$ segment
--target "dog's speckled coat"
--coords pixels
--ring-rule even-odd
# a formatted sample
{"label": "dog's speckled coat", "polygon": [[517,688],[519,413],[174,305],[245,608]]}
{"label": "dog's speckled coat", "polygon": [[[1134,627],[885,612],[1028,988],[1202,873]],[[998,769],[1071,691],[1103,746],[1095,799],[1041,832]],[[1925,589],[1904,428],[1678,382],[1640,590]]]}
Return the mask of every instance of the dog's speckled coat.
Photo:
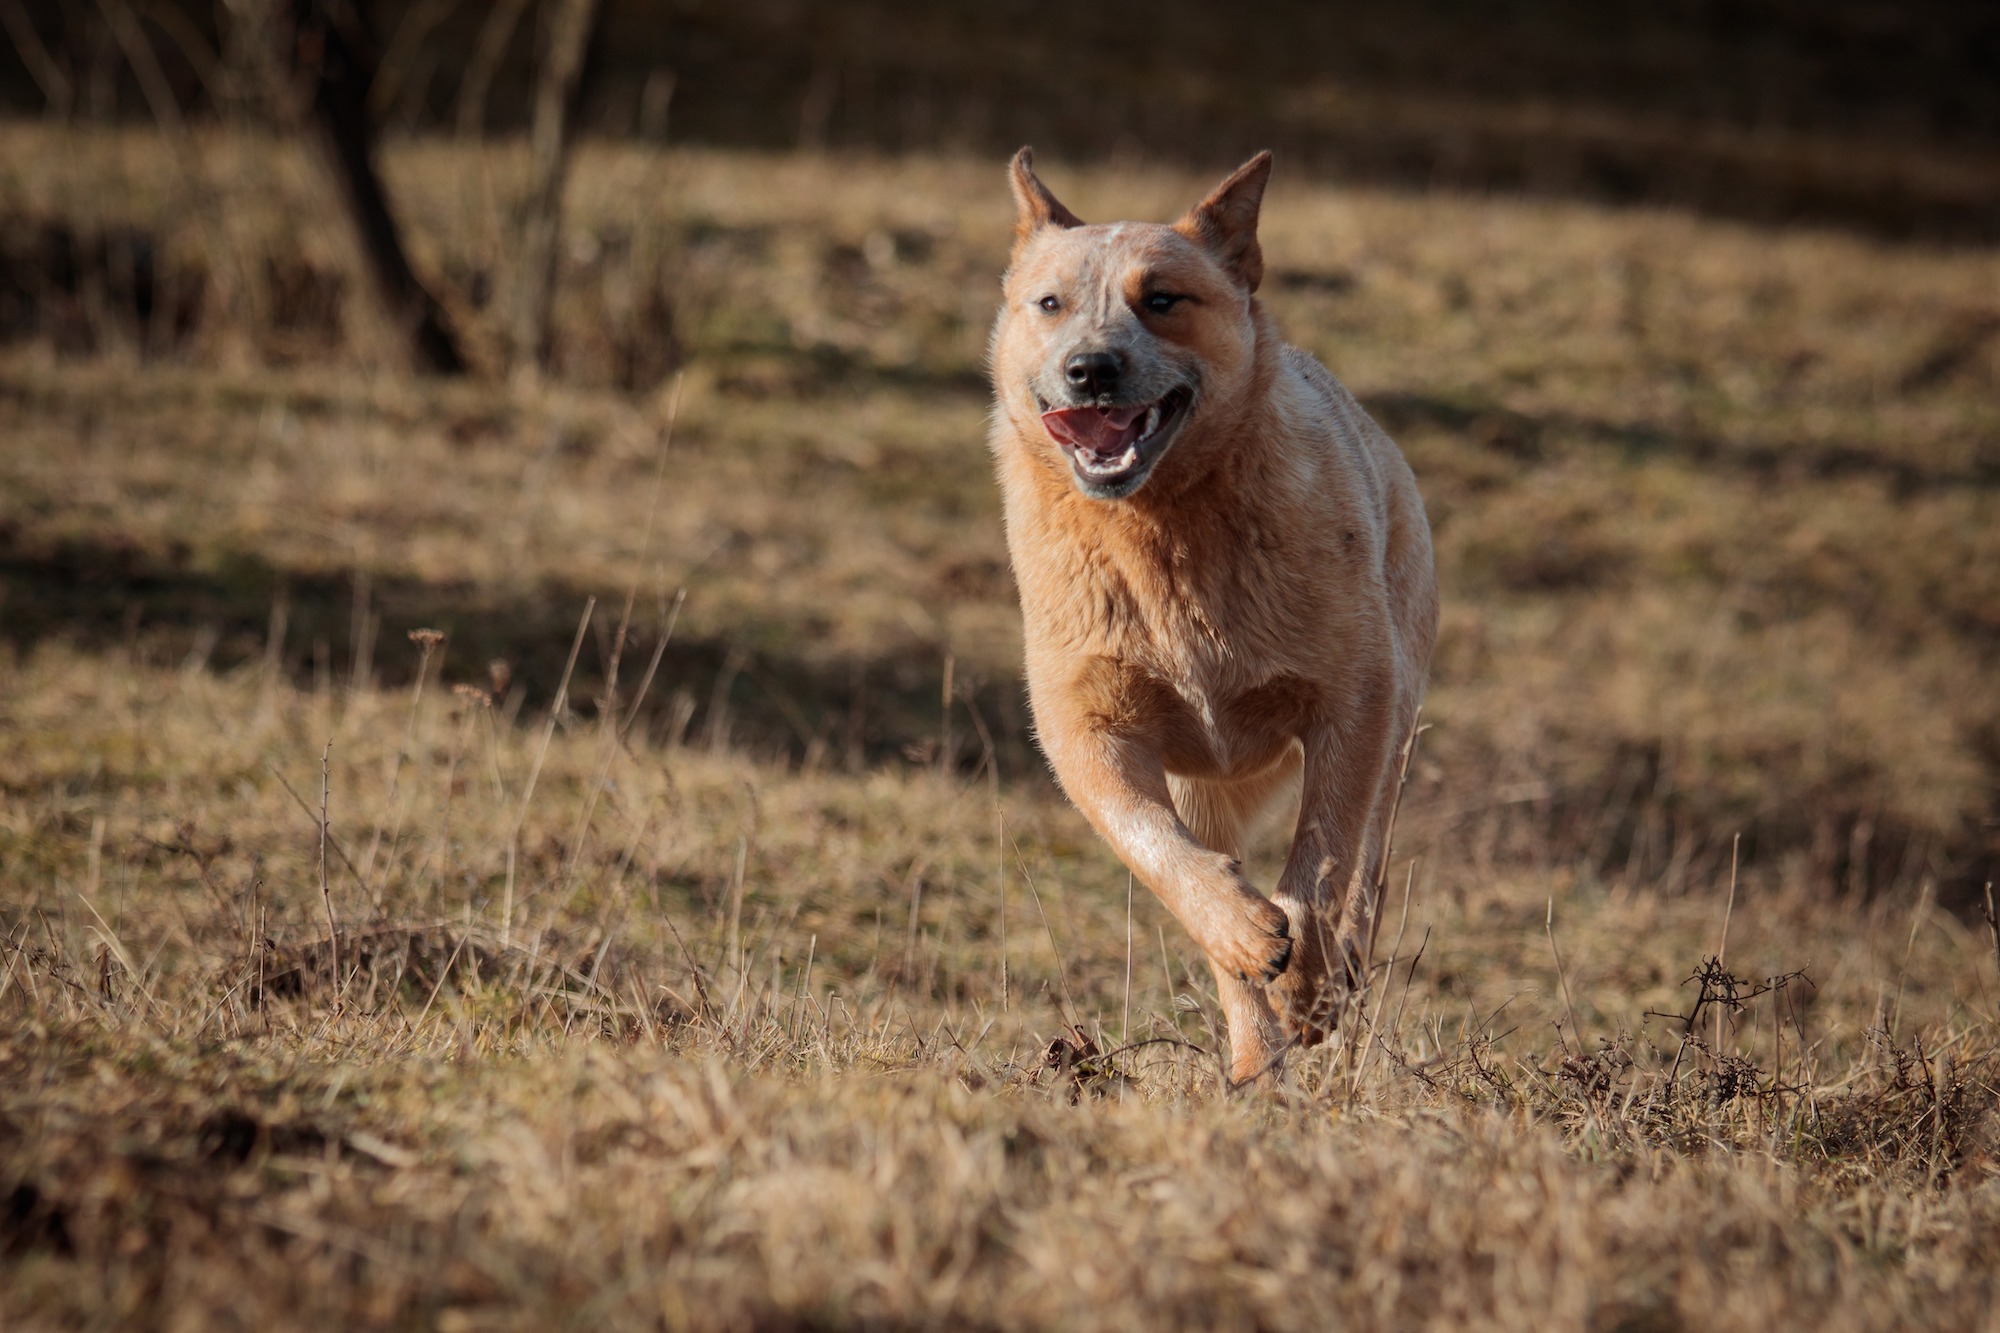
{"label": "dog's speckled coat", "polygon": [[[1401,454],[1337,380],[1308,354],[1284,344],[1255,294],[1263,269],[1255,228],[1271,157],[1257,156],[1177,223],[1084,225],[1037,180],[1025,148],[1012,164],[1018,231],[991,350],[996,400],[992,440],[1025,624],[1027,676],[1039,739],[1065,790],[1133,872],[1159,896],[1209,956],[1228,1020],[1234,1079],[1275,1072],[1289,1044],[1322,1041],[1337,1022],[1372,929],[1377,868],[1402,747],[1414,727],[1438,620],[1430,531],[1415,481]],[[1162,402],[1162,424],[1123,473],[1087,472],[1042,424],[1043,412]],[[1294,790],[1302,803],[1291,852],[1272,900],[1258,893],[1241,874],[1242,843],[1258,817]],[[1079,380],[1078,356],[1116,366],[1111,384]]]}

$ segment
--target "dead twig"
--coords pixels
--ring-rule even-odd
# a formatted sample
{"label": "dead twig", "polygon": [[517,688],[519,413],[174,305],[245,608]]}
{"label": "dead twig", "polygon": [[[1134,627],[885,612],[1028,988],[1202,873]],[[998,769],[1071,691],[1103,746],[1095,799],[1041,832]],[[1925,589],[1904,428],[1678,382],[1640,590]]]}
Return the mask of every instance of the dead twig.
{"label": "dead twig", "polygon": [[[267,762],[267,769],[311,821],[317,826],[321,823],[312,808],[274,765]],[[337,838],[327,833],[326,837],[327,843],[345,866],[357,885],[366,890],[366,885],[357,867]]]}
{"label": "dead twig", "polygon": [[548,328],[553,300],[561,227],[561,201],[574,135],[575,108],[585,56],[599,11],[599,0],[557,0],[548,25],[546,56],[538,76],[531,127],[532,183],[524,208],[518,250],[520,262],[511,329],[515,373],[533,380],[546,366],[550,350]]}
{"label": "dead twig", "polygon": [[329,928],[329,943],[335,988],[335,1005],[339,1005],[343,982],[340,954],[338,927],[327,874],[328,812],[330,789],[330,753],[332,743],[330,739],[322,754],[322,788],[319,819],[318,879]]}
{"label": "dead twig", "polygon": [[[1390,978],[1385,975],[1373,1013],[1368,1019],[1369,1044],[1362,1054],[1349,1086],[1348,1105],[1353,1106],[1376,1045],[1382,1044],[1379,1029],[1379,1021],[1390,984]],[[1398,930],[1391,952],[1391,962],[1387,965],[1393,968],[1393,960],[1399,956],[1406,929],[1414,875],[1414,861],[1407,872]]]}
{"label": "dead twig", "polygon": [[[1402,749],[1397,780],[1383,834],[1382,845],[1379,849],[1373,900],[1378,907],[1386,885],[1394,834],[1411,762],[1419,736],[1424,729],[1420,705]],[[1368,948],[1361,969],[1364,978],[1368,973],[1379,923],[1379,910],[1369,922]]]}
{"label": "dead twig", "polygon": [[[1732,854],[1729,887],[1716,959],[1718,966],[1724,963],[1737,886],[1740,842],[1740,832],[1732,839]],[[1714,1044],[1716,1050],[1720,1051],[1722,1042],[1721,1013],[1717,1010]]]}
{"label": "dead twig", "polygon": [[515,894],[516,874],[520,837],[541,772],[548,753],[554,732],[566,707],[570,681],[597,602],[594,595],[587,599],[558,688],[546,721],[535,761],[530,771],[508,842],[503,908],[502,944],[510,943]]}
{"label": "dead twig", "polygon": [[1569,987],[1553,929],[1553,897],[1548,902],[1545,926],[1571,1032],[1581,1040]]}
{"label": "dead twig", "polygon": [[2000,915],[1996,915],[1993,881],[1988,881],[1984,887],[1984,916],[1993,945],[1995,957],[1996,974],[2000,974]]}

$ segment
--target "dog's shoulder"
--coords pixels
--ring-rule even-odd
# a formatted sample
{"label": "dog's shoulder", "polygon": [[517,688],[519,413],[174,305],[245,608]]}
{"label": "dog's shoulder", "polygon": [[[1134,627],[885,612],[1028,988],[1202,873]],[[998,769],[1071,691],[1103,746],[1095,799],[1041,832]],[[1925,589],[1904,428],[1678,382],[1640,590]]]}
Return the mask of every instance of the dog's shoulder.
{"label": "dog's shoulder", "polygon": [[1359,440],[1371,434],[1381,434],[1380,429],[1345,385],[1312,352],[1288,343],[1283,345],[1279,358],[1281,369],[1303,394],[1306,419],[1295,424],[1318,424],[1348,439]]}
{"label": "dog's shoulder", "polygon": [[1317,439],[1349,466],[1367,475],[1366,490],[1377,499],[1401,490],[1415,491],[1415,480],[1400,449],[1341,380],[1309,351],[1286,343],[1278,359],[1285,376],[1294,387],[1294,405],[1289,424],[1297,432]]}

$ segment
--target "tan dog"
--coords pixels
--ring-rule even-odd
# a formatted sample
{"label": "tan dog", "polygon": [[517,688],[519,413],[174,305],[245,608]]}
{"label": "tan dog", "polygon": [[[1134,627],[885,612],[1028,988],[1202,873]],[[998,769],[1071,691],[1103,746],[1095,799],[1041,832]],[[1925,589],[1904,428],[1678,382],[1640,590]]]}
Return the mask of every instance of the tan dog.
{"label": "tan dog", "polygon": [[[1438,621],[1433,559],[1424,505],[1402,455],[1343,387],[1310,355],[1284,344],[1255,294],[1263,272],[1256,227],[1271,156],[1256,156],[1177,223],[1085,225],[1046,190],[1024,148],[1011,164],[1019,223],[991,353],[997,401],[992,438],[1025,625],[1027,675],[1039,741],[1070,798],[1207,952],[1226,1013],[1236,1081],[1276,1071],[1288,1046],[1322,1041],[1338,1021],[1373,931],[1378,866],[1403,744],[1412,732]],[[1272,901],[1245,881],[1239,859],[1254,822],[1295,791],[1302,802],[1289,858]]]}

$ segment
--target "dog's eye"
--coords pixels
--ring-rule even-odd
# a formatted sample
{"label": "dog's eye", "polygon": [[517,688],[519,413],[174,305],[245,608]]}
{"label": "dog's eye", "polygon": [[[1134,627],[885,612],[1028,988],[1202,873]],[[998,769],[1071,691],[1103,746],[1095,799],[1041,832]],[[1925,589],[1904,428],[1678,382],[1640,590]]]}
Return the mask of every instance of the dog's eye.
{"label": "dog's eye", "polygon": [[1056,295],[1046,295],[1039,300],[1037,304],[1043,312],[1052,314],[1058,312],[1061,308],[1061,301]]}
{"label": "dog's eye", "polygon": [[1149,313],[1164,314],[1172,310],[1174,306],[1187,299],[1183,296],[1164,292],[1154,292],[1143,297],[1141,304]]}

